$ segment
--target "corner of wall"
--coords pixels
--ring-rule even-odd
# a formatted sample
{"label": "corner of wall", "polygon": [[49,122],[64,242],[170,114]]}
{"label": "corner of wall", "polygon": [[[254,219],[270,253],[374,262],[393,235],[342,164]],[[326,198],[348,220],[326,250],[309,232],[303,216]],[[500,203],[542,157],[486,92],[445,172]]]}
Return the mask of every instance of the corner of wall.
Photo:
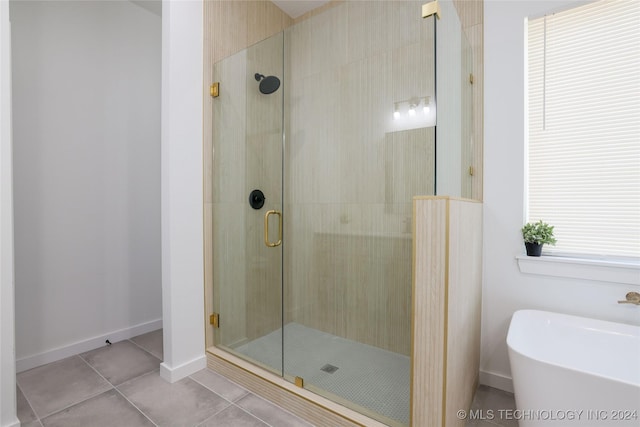
{"label": "corner of wall", "polygon": [[9,2],[0,0],[0,156],[0,169],[1,173],[0,186],[0,426],[20,426],[16,413],[15,358],[15,350],[14,255],[13,232],[12,145],[11,120],[11,55],[9,9]]}
{"label": "corner of wall", "polygon": [[161,197],[163,328],[164,340],[164,360],[160,372],[163,379],[173,382],[205,367],[204,298],[203,199],[203,102],[202,97],[204,36],[203,1],[185,2],[163,2],[162,31],[162,64]]}
{"label": "corner of wall", "polygon": [[504,375],[493,372],[481,370],[480,372],[479,383],[487,386],[506,391],[513,393],[514,391],[513,385],[512,378]]}
{"label": "corner of wall", "polygon": [[174,383],[182,379],[207,367],[207,361],[206,356],[205,354],[181,365],[175,367],[171,367],[166,363],[164,362],[160,364],[160,377],[170,383]]}
{"label": "corner of wall", "polygon": [[36,354],[20,358],[16,360],[16,371],[21,372],[75,355],[102,347],[107,339],[114,343],[124,340],[162,328],[162,319],[157,319],[136,325],[102,334],[53,349]]}

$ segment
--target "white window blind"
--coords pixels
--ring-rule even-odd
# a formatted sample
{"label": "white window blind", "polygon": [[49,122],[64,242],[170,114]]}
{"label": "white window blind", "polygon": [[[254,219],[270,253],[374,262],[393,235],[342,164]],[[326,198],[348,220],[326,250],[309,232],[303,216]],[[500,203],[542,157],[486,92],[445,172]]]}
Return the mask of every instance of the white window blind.
{"label": "white window blind", "polygon": [[556,246],[548,248],[549,252],[579,254],[640,257],[640,0],[600,1],[528,21],[528,80],[528,221],[542,220],[555,226]]}

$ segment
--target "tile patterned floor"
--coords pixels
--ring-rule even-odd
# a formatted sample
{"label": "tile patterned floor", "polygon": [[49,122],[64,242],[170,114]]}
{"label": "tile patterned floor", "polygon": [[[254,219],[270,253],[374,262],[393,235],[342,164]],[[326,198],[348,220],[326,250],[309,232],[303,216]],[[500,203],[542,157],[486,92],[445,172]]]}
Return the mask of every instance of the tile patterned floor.
{"label": "tile patterned floor", "polygon": [[480,385],[475,395],[470,411],[465,414],[467,421],[466,427],[518,427],[518,423],[514,416],[514,412],[516,408],[514,394],[489,387],[485,385]]}
{"label": "tile patterned floor", "polygon": [[[240,386],[209,370],[202,370],[171,385],[159,377],[159,365],[162,359],[162,334],[159,330],[17,374],[18,417],[23,427],[88,427],[187,426],[210,427],[216,426],[233,427],[312,427],[309,423],[249,392]],[[518,427],[517,421],[509,418],[507,411],[515,409],[513,394],[480,385],[472,405],[473,419],[468,419],[466,427]]]}
{"label": "tile patterned floor", "polygon": [[275,427],[311,427],[305,421],[253,394],[216,373],[205,369],[170,385],[159,377],[159,365],[162,359],[162,331],[159,330],[17,374],[18,417],[23,427],[92,427],[115,426],[121,427],[154,426],[178,427],[182,426]]}

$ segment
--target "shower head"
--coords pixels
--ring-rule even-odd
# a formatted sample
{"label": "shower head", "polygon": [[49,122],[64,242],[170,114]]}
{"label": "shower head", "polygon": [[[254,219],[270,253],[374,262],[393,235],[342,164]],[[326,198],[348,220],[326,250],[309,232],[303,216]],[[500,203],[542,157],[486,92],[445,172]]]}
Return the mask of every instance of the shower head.
{"label": "shower head", "polygon": [[269,94],[273,93],[279,89],[280,85],[280,81],[278,77],[272,76],[267,76],[266,78],[263,74],[256,73],[254,76],[256,80],[260,82],[259,87],[260,92],[264,94]]}

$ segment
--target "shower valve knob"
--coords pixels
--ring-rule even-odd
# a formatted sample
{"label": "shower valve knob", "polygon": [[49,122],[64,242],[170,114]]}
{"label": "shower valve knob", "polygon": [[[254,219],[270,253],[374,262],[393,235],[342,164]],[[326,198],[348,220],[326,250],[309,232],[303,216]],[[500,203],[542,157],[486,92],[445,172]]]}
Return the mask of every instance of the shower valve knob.
{"label": "shower valve knob", "polygon": [[249,196],[249,203],[252,208],[257,210],[261,209],[264,205],[265,199],[266,199],[262,191],[258,189],[252,190]]}

